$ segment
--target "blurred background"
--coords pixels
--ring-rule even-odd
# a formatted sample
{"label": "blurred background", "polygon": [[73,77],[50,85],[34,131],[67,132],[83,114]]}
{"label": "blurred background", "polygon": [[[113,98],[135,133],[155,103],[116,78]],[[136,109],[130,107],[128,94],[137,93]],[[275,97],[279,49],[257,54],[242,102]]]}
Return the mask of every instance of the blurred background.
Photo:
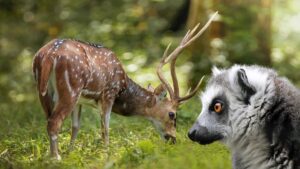
{"label": "blurred background", "polygon": [[181,79],[181,86],[185,88],[192,85],[204,75],[209,75],[211,66],[228,67],[234,63],[245,64],[258,64],[274,68],[282,75],[286,76],[299,86],[300,82],[300,11],[300,1],[294,0],[189,0],[95,0],[88,1],[68,0],[37,1],[33,0],[0,0],[0,18],[1,22],[0,29],[0,104],[11,103],[36,102],[35,88],[31,68],[32,58],[37,50],[53,38],[63,38],[78,39],[90,42],[99,43],[113,50],[121,60],[130,77],[144,85],[151,82],[157,85],[158,79],[155,73],[155,69],[167,44],[172,42],[174,48],[186,31],[194,26],[199,22],[204,24],[214,11],[219,11],[219,15],[210,27],[200,39],[186,50],[177,63],[177,71]]}
{"label": "blurred background", "polygon": [[[183,94],[204,75],[210,76],[210,70],[213,65],[223,68],[236,63],[241,64],[256,64],[274,68],[279,74],[287,77],[300,88],[300,0],[294,0],[121,0],[92,0],[88,1],[74,0],[0,0],[0,167],[4,163],[5,168],[14,168],[15,161],[24,162],[30,161],[36,164],[36,168],[40,168],[39,163],[48,153],[48,140],[46,132],[46,121],[38,99],[31,66],[33,57],[37,50],[53,38],[61,38],[74,39],[101,44],[113,50],[119,58],[130,77],[143,86],[147,86],[149,82],[157,85],[159,81],[155,72],[157,66],[167,45],[172,42],[171,50],[176,47],[187,30],[193,27],[199,22],[203,25],[216,10],[219,14],[205,33],[180,56],[177,62],[177,69]],[[218,144],[211,147],[197,147],[187,139],[186,132],[192,124],[201,109],[198,98],[195,97],[189,104],[185,104],[180,110],[178,121],[178,143],[176,147],[167,147],[158,143],[158,135],[150,125],[145,125],[145,121],[138,119],[133,123],[131,119],[113,115],[111,128],[112,144],[111,152],[114,158],[124,158],[124,168],[128,168],[128,160],[134,161],[134,165],[141,164],[150,168],[175,168],[185,168],[188,163],[190,168],[197,168],[201,165],[205,168],[230,168],[230,157],[227,149]],[[97,147],[99,137],[94,136],[98,134],[100,124],[97,110],[87,109],[83,119],[82,128],[77,146],[84,145],[76,153],[63,158],[69,158],[70,166],[74,163],[75,158],[78,165],[99,165],[99,159],[104,148]],[[70,127],[62,127],[62,150],[66,150],[69,138]],[[164,67],[165,74],[169,75],[168,67]],[[100,164],[111,166],[111,162],[104,163]],[[184,157],[187,151],[191,153]],[[145,157],[151,157],[145,162]],[[48,165],[47,161],[42,165]]]}

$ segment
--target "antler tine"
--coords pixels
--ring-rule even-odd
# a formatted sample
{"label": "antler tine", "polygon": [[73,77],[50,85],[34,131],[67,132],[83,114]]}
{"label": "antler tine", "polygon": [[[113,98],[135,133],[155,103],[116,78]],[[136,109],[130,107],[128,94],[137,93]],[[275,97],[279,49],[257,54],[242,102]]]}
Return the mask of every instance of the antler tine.
{"label": "antler tine", "polygon": [[187,42],[189,40],[192,35],[194,35],[195,31],[197,30],[200,25],[200,23],[198,23],[192,30],[192,31],[189,30],[186,34],[184,38],[182,39],[181,44],[183,44]]}
{"label": "antler tine", "polygon": [[175,69],[175,65],[176,61],[177,58],[175,57],[171,62],[171,68],[170,66],[171,72],[171,74],[173,85],[175,98],[178,99],[179,95],[179,87],[176,73]]}
{"label": "antler tine", "polygon": [[213,20],[218,13],[218,12],[219,11],[215,12],[206,24],[202,27],[200,31],[187,42],[184,44],[184,48],[185,47],[189,45],[200,36],[201,36],[204,31],[206,30]]}
{"label": "antler tine", "polygon": [[200,87],[205,77],[204,75],[200,80],[197,85],[192,91],[193,92],[188,92],[188,94],[187,95],[183,97],[179,97],[178,102],[179,100],[179,103],[189,99],[195,95]]}
{"label": "antler tine", "polygon": [[[206,24],[201,28],[196,35],[192,36],[191,32],[195,32],[199,26],[199,23],[194,27],[192,31],[189,30],[183,39],[180,44],[174,51],[170,53],[168,57],[165,61],[166,62],[170,62],[168,61],[172,60],[180,54],[183,50],[185,48],[188,46],[199,37],[200,37],[205,30],[206,30],[213,20],[218,13],[219,12],[215,12]],[[187,42],[184,42],[185,41]]]}
{"label": "antler tine", "polygon": [[188,40],[186,39],[189,39],[190,35],[190,31],[192,30],[189,29],[181,41],[181,43],[180,44]]}
{"label": "antler tine", "polygon": [[[175,65],[177,57],[173,57],[175,58],[171,61],[171,75],[173,83],[174,93],[175,97],[179,98],[179,87],[176,73],[175,69]],[[188,31],[182,40],[180,44],[182,45],[182,44],[186,43],[186,41],[190,39],[190,38],[195,32],[198,28],[200,24],[199,22],[192,30],[188,30]]]}
{"label": "antler tine", "polygon": [[168,51],[171,45],[171,44],[170,42],[164,52],[163,57],[160,62],[157,68],[157,74],[160,80],[166,89],[167,89],[171,99],[175,99],[174,91],[173,91],[171,86],[167,81],[164,76],[162,72],[162,67],[167,63],[166,60],[168,56]]}
{"label": "antler tine", "polygon": [[167,63],[166,60],[168,56],[169,55],[167,55],[170,47],[172,43],[169,43],[167,47],[164,52],[163,57],[161,61],[162,62],[164,63],[162,64],[166,64]]}

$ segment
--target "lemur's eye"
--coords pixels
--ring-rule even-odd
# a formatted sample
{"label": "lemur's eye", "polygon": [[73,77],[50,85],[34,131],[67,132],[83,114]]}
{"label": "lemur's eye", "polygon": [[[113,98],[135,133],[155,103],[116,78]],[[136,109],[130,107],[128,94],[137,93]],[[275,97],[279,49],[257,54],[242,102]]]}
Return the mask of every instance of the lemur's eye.
{"label": "lemur's eye", "polygon": [[218,102],[217,101],[214,105],[214,111],[217,113],[221,113],[223,109],[223,107],[222,103]]}

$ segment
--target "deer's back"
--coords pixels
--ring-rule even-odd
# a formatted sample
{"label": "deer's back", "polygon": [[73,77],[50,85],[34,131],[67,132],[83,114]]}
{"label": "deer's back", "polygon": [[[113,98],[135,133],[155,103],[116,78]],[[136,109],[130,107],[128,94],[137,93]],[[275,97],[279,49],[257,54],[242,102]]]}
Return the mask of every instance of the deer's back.
{"label": "deer's back", "polygon": [[61,40],[57,39],[50,42],[40,49],[36,55],[34,62],[34,70],[36,65],[41,65],[36,67],[40,73],[47,62],[45,60],[50,60],[52,64],[54,75],[55,73],[56,84],[58,92],[64,92],[68,91],[73,95],[81,94],[86,97],[98,99],[104,95],[107,97],[113,97],[121,90],[126,87],[126,79],[127,77],[120,62],[112,51],[99,45],[86,43],[74,40]]}

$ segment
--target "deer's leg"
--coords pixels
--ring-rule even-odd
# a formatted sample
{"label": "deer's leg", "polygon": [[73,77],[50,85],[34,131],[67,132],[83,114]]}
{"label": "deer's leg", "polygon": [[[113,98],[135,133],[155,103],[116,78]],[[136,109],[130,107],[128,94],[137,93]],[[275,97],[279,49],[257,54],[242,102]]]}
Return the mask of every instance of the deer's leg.
{"label": "deer's leg", "polygon": [[57,158],[55,159],[60,160],[61,158],[58,151],[58,134],[61,127],[63,121],[67,115],[71,113],[74,107],[75,103],[75,102],[73,99],[69,98],[68,102],[64,102],[65,98],[63,99],[57,103],[53,112],[53,113],[48,120],[48,124],[47,128],[50,141],[50,150],[51,156]]}
{"label": "deer's leg", "polygon": [[81,111],[82,105],[80,104],[77,106],[76,107],[72,113],[72,131],[70,144],[73,145],[77,136],[80,126],[80,121]]}
{"label": "deer's leg", "polygon": [[107,147],[109,144],[109,124],[110,116],[114,100],[110,99],[112,100],[104,100],[100,102],[102,111],[100,111],[101,119],[101,131],[102,137],[104,141],[104,143]]}
{"label": "deer's leg", "polygon": [[43,109],[46,115],[47,120],[51,115],[53,110],[53,106],[54,104],[52,98],[49,94],[50,93],[46,93],[45,97],[44,95],[43,97],[40,93],[39,96],[39,98]]}

